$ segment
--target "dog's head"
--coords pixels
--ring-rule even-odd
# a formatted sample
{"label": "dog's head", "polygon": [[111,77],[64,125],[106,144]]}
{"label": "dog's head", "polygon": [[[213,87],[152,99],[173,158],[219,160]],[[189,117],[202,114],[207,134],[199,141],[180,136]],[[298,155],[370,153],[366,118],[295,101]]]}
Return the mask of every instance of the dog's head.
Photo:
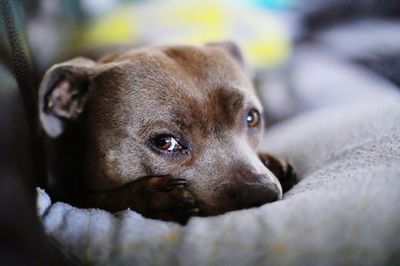
{"label": "dog's head", "polygon": [[255,206],[278,199],[283,193],[277,178],[260,162],[256,150],[263,132],[262,107],[245,72],[239,49],[229,41],[201,46],[168,46],[135,50],[109,55],[96,62],[81,57],[52,67],[47,73],[40,88],[40,116],[43,127],[49,136],[56,138],[63,135],[66,131],[78,128],[85,140],[82,149],[85,173],[85,186],[92,190],[102,191],[109,190],[148,176],[170,176],[187,179],[188,189],[194,196],[202,215],[216,214],[231,210]]}

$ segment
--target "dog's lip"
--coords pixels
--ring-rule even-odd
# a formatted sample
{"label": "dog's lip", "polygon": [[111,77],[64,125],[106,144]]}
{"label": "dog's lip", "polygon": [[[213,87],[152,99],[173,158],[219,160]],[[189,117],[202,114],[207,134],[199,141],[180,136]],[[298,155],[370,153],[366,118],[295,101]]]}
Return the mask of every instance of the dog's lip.
{"label": "dog's lip", "polygon": [[196,206],[199,210],[196,216],[203,217],[205,217],[217,215],[225,213],[226,211],[218,212],[220,211],[212,211],[217,208],[214,207],[214,208],[211,206],[206,206],[208,205],[202,202],[196,201]]}
{"label": "dog's lip", "polygon": [[[217,202],[221,201],[217,199],[210,199],[209,203],[197,197],[196,194],[190,191],[196,203],[196,207],[200,210],[196,216],[204,217],[211,216],[221,215],[228,212],[242,210],[243,208],[240,208],[235,205],[228,205],[225,209],[221,209],[214,203],[211,202]],[[266,202],[262,205],[266,204],[281,200],[283,195],[282,194],[282,190],[280,189],[280,185],[273,182],[264,183],[262,182],[250,182],[246,185],[255,186],[275,186],[278,191],[277,199],[271,202]],[[219,189],[224,185],[229,185],[230,181],[224,181],[219,183],[214,187],[212,191],[214,192]],[[232,197],[231,193],[227,191],[225,195],[229,195],[229,198]],[[245,209],[251,208],[253,207],[244,208]]]}
{"label": "dog's lip", "polygon": [[194,200],[195,204],[195,206],[198,210],[197,214],[194,216],[209,216],[205,210],[206,210],[210,207],[205,201],[198,197],[197,197],[196,193],[194,193],[191,191],[189,186],[186,187],[186,188],[191,194]]}

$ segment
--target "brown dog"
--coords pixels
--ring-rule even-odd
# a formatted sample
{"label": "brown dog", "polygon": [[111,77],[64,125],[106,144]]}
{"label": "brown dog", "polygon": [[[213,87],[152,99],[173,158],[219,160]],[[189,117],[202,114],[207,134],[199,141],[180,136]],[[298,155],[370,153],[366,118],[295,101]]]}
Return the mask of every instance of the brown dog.
{"label": "brown dog", "polygon": [[227,211],[258,206],[281,198],[282,192],[290,188],[297,179],[290,164],[266,154],[259,155],[256,150],[262,134],[262,107],[245,72],[240,52],[233,43],[223,42],[201,46],[168,46],[133,50],[109,55],[96,62],[85,58],[79,58],[54,66],[46,73],[40,88],[40,114],[43,127],[50,138],[47,142],[50,178],[47,185],[53,197],[81,206],[102,208],[112,211],[130,208],[148,217],[185,223],[190,216],[196,215],[203,216],[219,214]]}

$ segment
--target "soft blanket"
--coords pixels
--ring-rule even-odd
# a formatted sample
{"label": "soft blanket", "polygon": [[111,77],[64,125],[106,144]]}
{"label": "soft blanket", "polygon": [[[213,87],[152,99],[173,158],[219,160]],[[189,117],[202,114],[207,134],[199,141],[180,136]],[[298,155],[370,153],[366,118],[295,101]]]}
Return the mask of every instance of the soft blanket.
{"label": "soft blanket", "polygon": [[351,105],[319,110],[301,115],[267,130],[263,150],[282,156],[292,161],[302,179],[282,200],[256,208],[228,213],[217,217],[201,218],[192,218],[185,227],[170,223],[147,219],[128,209],[115,215],[96,209],[78,209],[60,202],[52,202],[43,190],[38,189],[38,210],[46,230],[66,254],[83,263],[106,265],[298,265],[371,265],[394,264],[400,262],[400,100],[396,96]]}

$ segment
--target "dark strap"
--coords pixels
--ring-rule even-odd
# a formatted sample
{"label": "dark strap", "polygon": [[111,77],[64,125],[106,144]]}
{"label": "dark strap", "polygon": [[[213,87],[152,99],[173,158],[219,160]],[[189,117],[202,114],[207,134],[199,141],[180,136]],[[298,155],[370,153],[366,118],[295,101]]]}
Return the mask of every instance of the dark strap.
{"label": "dark strap", "polygon": [[45,179],[45,168],[44,151],[40,134],[40,129],[38,121],[37,97],[37,83],[33,74],[32,62],[27,41],[25,35],[22,31],[22,27],[17,28],[16,19],[16,13],[13,5],[10,0],[0,0],[0,8],[2,17],[8,40],[14,75],[23,101],[23,105],[30,131],[32,158],[35,171],[35,179],[38,184],[43,184],[43,180]]}

